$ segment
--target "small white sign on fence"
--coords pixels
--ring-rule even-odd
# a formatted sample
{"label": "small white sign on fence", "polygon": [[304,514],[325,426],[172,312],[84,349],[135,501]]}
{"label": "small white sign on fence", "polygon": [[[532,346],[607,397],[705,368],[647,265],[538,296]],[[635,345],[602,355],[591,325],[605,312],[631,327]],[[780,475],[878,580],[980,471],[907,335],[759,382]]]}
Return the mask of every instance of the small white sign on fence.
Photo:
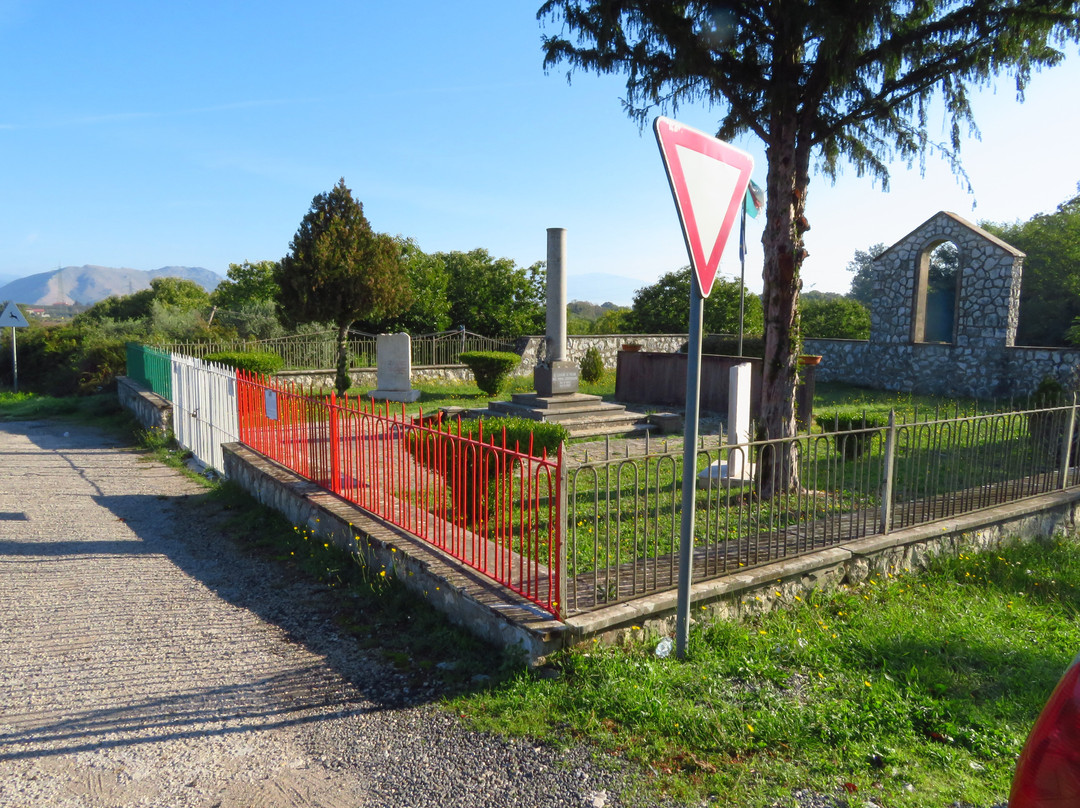
{"label": "small white sign on fence", "polygon": [[271,420],[278,420],[277,403],[277,395],[275,391],[268,389],[264,391],[264,396],[266,417]]}

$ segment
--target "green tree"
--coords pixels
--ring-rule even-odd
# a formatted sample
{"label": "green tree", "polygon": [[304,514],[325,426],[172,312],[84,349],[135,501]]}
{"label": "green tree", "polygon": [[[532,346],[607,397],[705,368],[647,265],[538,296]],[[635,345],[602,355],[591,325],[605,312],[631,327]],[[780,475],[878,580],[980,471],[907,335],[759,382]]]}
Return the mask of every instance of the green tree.
{"label": "green tree", "polygon": [[[636,291],[628,323],[635,333],[685,333],[688,325],[691,270],[689,266],[677,271],[666,273],[655,283]],[[728,280],[718,277],[704,305],[703,330],[708,333],[738,334],[739,312],[741,284],[736,280]],[[745,295],[744,334],[760,334],[763,324],[760,298],[751,292]]]}
{"label": "green tree", "polygon": [[621,307],[607,310],[594,321],[591,330],[593,334],[602,335],[622,334],[632,331],[632,313],[631,309]]}
{"label": "green tree", "polygon": [[449,276],[445,263],[439,255],[425,254],[413,240],[399,236],[396,240],[401,250],[401,260],[412,294],[412,302],[408,309],[395,316],[376,320],[362,319],[355,324],[360,330],[376,333],[396,333],[401,331],[416,334],[444,331],[450,327],[450,303],[447,295]]}
{"label": "green tree", "polygon": [[804,336],[812,338],[855,339],[862,340],[870,338],[870,314],[866,307],[857,300],[841,297],[812,297],[805,295],[801,303],[801,323]]}
{"label": "green tree", "polygon": [[100,301],[73,319],[74,324],[98,323],[108,320],[119,322],[139,321],[143,326],[148,326],[154,314],[155,306],[172,313],[182,313],[197,312],[200,319],[202,312],[209,309],[210,295],[203,287],[191,280],[172,277],[158,277],[150,280],[150,287],[128,295],[113,296]]}
{"label": "green tree", "polygon": [[847,296],[869,307],[873,298],[873,260],[886,250],[886,245],[880,242],[872,245],[865,250],[856,250],[852,259],[846,266],[847,271],[853,273],[850,289]]}
{"label": "green tree", "polygon": [[438,253],[449,273],[448,292],[451,326],[465,325],[467,329],[486,336],[515,338],[522,335],[543,333],[545,328],[545,294],[541,270],[544,264],[538,263],[526,269],[518,267],[510,258],[494,259],[485,249],[475,249],[469,252]]}
{"label": "green tree", "polygon": [[[699,103],[724,107],[717,134],[726,141],[748,132],[763,140],[767,153],[765,227],[763,231],[765,346],[760,424],[772,438],[795,435],[794,395],[799,347],[798,299],[805,256],[806,206],[813,161],[826,176],[834,178],[843,159],[886,184],[889,158],[912,159],[933,150],[943,154],[957,170],[962,128],[974,127],[968,88],[989,83],[998,72],[1011,72],[1021,93],[1034,69],[1055,65],[1065,57],[1058,45],[1080,38],[1080,3],[1075,0],[777,0],[673,3],[650,0],[547,0],[537,12],[540,19],[562,19],[563,34],[544,38],[545,68],[568,62],[570,69],[627,74],[625,107],[642,124],[655,109]],[[764,493],[798,484],[794,443],[777,464],[759,464]],[[948,143],[938,145],[930,139],[930,107],[939,98],[951,125]]]}
{"label": "green tree", "polygon": [[278,286],[274,278],[277,262],[266,260],[253,263],[246,260],[239,264],[229,264],[227,272],[227,280],[222,281],[211,295],[211,303],[223,309],[237,310],[248,303],[268,301],[273,303],[278,293]]}
{"label": "green tree", "polygon": [[982,222],[982,227],[1027,254],[1023,266],[1017,344],[1026,345],[1061,346],[1068,344],[1080,344],[1080,329],[1076,321],[1080,314],[1080,194],[1059,205],[1053,213],[1040,214],[1023,223],[997,224]]}
{"label": "green tree", "polygon": [[282,316],[288,323],[333,322],[337,330],[338,348],[336,387],[342,395],[350,385],[348,373],[348,330],[356,319],[390,317],[406,308],[411,300],[407,277],[401,263],[401,248],[393,238],[373,231],[359,203],[341,179],[330,192],[316,195],[290,244],[290,250],[275,269],[274,278],[278,285],[277,305]]}

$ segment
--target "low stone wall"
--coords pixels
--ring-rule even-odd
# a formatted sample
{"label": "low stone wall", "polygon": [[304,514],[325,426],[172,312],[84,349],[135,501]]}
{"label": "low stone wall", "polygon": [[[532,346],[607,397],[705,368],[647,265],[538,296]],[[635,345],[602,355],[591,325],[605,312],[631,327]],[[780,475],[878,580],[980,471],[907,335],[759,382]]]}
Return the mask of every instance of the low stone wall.
{"label": "low stone wall", "polygon": [[946,344],[884,344],[867,341],[847,340],[806,339],[804,345],[805,353],[822,354],[823,360],[818,367],[817,380],[826,382],[839,381],[880,389],[932,394],[984,398],[1020,397],[1031,394],[1045,376],[1052,376],[1071,389],[1080,378],[1080,350],[1057,348],[1019,347],[976,349]]}
{"label": "low stone wall", "polygon": [[[869,579],[923,570],[935,557],[990,550],[1020,542],[1049,540],[1056,536],[1068,536],[1075,540],[1080,507],[1080,490],[1072,489],[883,535],[873,536],[720,578],[694,583],[689,591],[694,621],[736,620],[756,614],[791,606],[814,590],[858,585]],[[678,592],[668,591],[597,611],[572,617],[565,621],[572,634],[564,640],[578,642],[593,638],[611,642],[623,642],[643,635],[637,628],[646,626],[656,635],[674,636]]]}
{"label": "low stone wall", "polygon": [[170,402],[149,390],[130,378],[121,376],[117,378],[118,399],[121,406],[132,412],[137,421],[147,429],[172,430],[172,406]]}
{"label": "low stone wall", "polygon": [[[580,362],[590,347],[597,347],[606,369],[616,369],[618,354],[622,345],[632,343],[640,345],[640,350],[645,352],[668,353],[676,352],[687,340],[687,334],[628,334],[624,335],[569,335],[567,341],[567,357],[569,361]],[[519,339],[518,349],[522,356],[522,362],[514,375],[531,374],[537,358],[538,351],[544,339],[541,335]]]}
{"label": "low stone wall", "polygon": [[[525,600],[461,565],[430,545],[366,513],[240,444],[224,445],[225,472],[263,504],[280,512],[294,523],[359,555],[364,563],[390,572],[456,623],[491,643],[519,648],[532,663],[563,647],[592,640],[617,641],[646,635],[637,628],[645,627],[655,634],[673,634],[678,596],[674,589],[558,621]],[[873,536],[692,585],[690,595],[694,620],[733,619],[791,605],[814,590],[861,583],[871,577],[921,570],[936,556],[991,549],[1019,541],[1034,541],[1075,534],[1080,508],[1080,488],[1054,493],[884,535]]]}
{"label": "low stone wall", "polygon": [[[464,365],[447,365],[443,366],[412,366],[412,380],[414,384],[429,381],[454,382],[469,382],[473,380],[472,372]],[[336,370],[311,370],[309,371],[282,371],[275,374],[276,378],[306,386],[310,385],[319,388],[330,389],[335,386]],[[354,386],[374,389],[377,385],[377,370],[373,368],[349,370],[349,374]]]}
{"label": "low stone wall", "polygon": [[495,645],[520,648],[527,660],[539,660],[563,646],[566,626],[516,594],[465,567],[431,545],[369,514],[298,476],[241,443],[223,444],[224,473],[261,503],[281,513],[296,526],[301,526],[357,557],[363,564],[391,575],[448,617],[450,621]]}

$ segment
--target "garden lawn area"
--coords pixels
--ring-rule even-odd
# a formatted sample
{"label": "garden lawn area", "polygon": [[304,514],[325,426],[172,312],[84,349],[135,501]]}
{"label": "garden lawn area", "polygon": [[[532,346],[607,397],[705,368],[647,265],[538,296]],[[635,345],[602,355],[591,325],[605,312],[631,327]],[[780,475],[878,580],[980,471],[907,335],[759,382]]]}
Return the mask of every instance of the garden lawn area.
{"label": "garden lawn area", "polygon": [[657,790],[693,802],[746,807],[790,804],[792,791],[806,788],[860,805],[944,807],[957,801],[983,806],[1005,802],[1018,753],[1046,698],[1080,646],[1080,547],[1072,540],[938,560],[925,574],[873,577],[861,585],[790,601],[780,610],[735,622],[703,622],[693,625],[687,660],[656,657],[658,637],[635,629],[620,647],[590,646],[558,654],[542,678],[524,671],[489,690],[454,699],[452,708],[478,729],[526,735],[554,744],[585,742],[646,767]]}

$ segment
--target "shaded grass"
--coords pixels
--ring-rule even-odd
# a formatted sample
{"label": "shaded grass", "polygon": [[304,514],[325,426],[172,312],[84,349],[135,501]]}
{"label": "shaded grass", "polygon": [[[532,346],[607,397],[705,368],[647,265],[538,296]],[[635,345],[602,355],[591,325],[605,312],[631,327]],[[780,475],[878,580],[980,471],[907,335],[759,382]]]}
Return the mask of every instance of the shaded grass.
{"label": "shaded grass", "polygon": [[558,744],[580,739],[652,769],[657,789],[688,799],[710,798],[720,805],[769,806],[796,788],[807,787],[839,797],[871,800],[880,805],[942,806],[956,800],[985,805],[1005,800],[1015,758],[1041,706],[1080,645],[1080,548],[1066,541],[939,560],[926,574],[869,579],[861,585],[786,603],[784,609],[737,622],[696,623],[685,662],[654,655],[657,638],[638,631],[621,647],[596,646],[562,653],[553,662],[561,677],[541,680],[524,673],[489,692],[455,700],[453,704],[479,728],[534,736]]}

